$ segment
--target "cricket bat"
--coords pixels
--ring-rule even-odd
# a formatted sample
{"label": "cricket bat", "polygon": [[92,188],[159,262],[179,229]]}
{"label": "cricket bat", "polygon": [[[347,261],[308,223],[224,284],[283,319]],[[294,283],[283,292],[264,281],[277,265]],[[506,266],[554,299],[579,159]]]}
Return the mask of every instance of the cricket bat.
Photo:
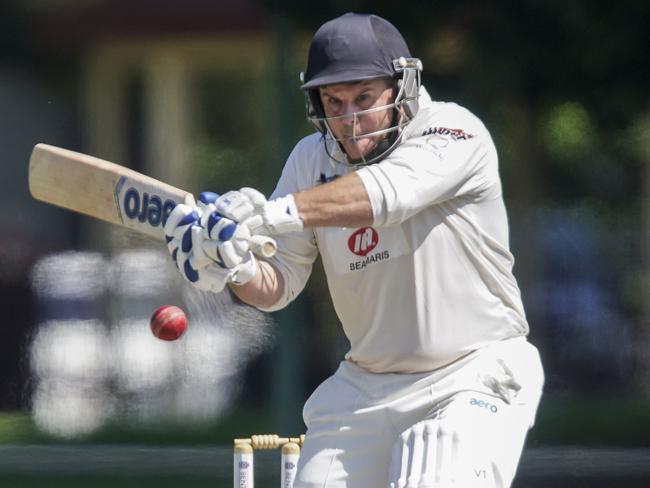
{"label": "cricket bat", "polygon": [[[35,146],[31,155],[29,165],[29,189],[35,199],[131,229],[138,232],[160,240],[164,240],[163,227],[167,217],[178,203],[194,201],[191,193],[114,163],[91,156],[54,146],[40,143]],[[251,249],[255,254],[265,257],[272,257],[277,249],[275,241],[269,236],[254,236],[250,241]]]}

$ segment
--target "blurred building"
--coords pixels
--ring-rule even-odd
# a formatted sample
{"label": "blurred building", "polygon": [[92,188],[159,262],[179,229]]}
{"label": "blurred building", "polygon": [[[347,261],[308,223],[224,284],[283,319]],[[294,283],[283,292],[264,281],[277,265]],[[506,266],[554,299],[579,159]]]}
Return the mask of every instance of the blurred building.
{"label": "blurred building", "polygon": [[0,217],[0,305],[14,309],[15,318],[8,326],[10,339],[2,342],[0,357],[9,381],[2,381],[0,408],[17,408],[28,404],[26,348],[36,309],[27,278],[30,267],[42,256],[65,249],[98,250],[108,255],[121,249],[151,245],[112,227],[31,200],[27,186],[27,162],[34,143],[45,142],[90,154],[119,163],[191,191],[210,188],[219,191],[250,184],[269,192],[294,140],[305,127],[297,75],[304,48],[285,21],[272,18],[249,0],[183,0],[32,1],[4,4],[0,22],[6,42],[0,48],[0,105],[4,114],[0,123],[0,172],[4,209]]}

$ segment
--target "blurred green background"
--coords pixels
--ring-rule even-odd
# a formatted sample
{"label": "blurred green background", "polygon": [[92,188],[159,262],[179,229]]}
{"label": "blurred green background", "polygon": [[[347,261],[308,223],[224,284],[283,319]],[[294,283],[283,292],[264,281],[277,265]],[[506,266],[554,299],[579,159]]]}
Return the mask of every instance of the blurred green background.
{"label": "blurred green background", "polygon": [[[227,445],[233,437],[260,432],[301,433],[301,406],[312,390],[333,371],[348,347],[332,310],[320,264],[300,300],[268,321],[230,303],[235,313],[225,320],[233,332],[241,315],[265,328],[259,335],[248,326],[243,338],[253,344],[231,369],[213,361],[232,382],[210,384],[221,403],[200,416],[148,414],[145,422],[111,372],[105,380],[107,395],[117,406],[97,427],[71,436],[46,426],[34,412],[42,383],[32,346],[49,319],[75,318],[94,302],[66,302],[53,307],[35,285],[35,266],[48,257],[71,251],[91,253],[110,259],[124,250],[152,247],[111,227],[32,201],[27,188],[27,162],[34,143],[47,142],[112,160],[193,191],[209,189],[219,192],[250,185],[269,194],[294,143],[309,132],[298,75],[304,69],[310,36],[322,22],[348,11],[377,13],[393,21],[424,65],[423,81],[433,98],[465,105],[484,121],[496,141],[511,227],[511,246],[531,328],[531,341],[540,348],[547,373],[546,393],[528,447],[567,446],[650,448],[650,56],[650,3],[643,1],[401,1],[184,0],[8,0],[0,3],[0,187],[0,304],[8,314],[0,347],[0,451],[18,446],[89,446],[93,445],[210,446]],[[115,479],[89,481],[84,473],[25,474],[3,465],[0,469],[1,486],[44,486],[44,478],[59,477],[63,486],[115,486]],[[193,481],[185,472],[166,481],[133,474],[118,482],[130,486],[212,486],[220,475],[210,470]],[[97,312],[108,330],[115,328],[115,291]],[[155,390],[166,406],[169,391],[182,392],[183,380],[175,379]],[[164,297],[192,303],[181,283]],[[139,321],[144,320],[158,298],[148,296]],[[64,364],[75,351],[65,348],[59,351]],[[176,367],[187,368],[184,357],[176,358]],[[53,340],[50,354],[60,346]]]}

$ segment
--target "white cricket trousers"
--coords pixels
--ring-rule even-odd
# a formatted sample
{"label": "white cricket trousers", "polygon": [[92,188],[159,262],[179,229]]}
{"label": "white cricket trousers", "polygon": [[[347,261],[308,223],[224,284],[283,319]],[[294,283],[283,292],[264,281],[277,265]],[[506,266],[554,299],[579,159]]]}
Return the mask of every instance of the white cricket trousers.
{"label": "white cricket trousers", "polygon": [[514,477],[527,432],[533,424],[544,381],[539,352],[523,337],[493,343],[433,372],[413,374],[376,374],[367,372],[349,361],[343,361],[336,372],[319,386],[305,403],[303,415],[307,430],[306,439],[301,454],[295,488],[425,488],[508,488]]}

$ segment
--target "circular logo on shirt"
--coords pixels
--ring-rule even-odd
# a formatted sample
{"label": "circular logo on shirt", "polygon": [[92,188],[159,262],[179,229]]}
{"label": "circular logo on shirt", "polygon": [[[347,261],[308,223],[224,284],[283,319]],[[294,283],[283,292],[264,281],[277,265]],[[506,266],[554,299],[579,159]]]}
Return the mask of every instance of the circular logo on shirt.
{"label": "circular logo on shirt", "polygon": [[348,239],[348,248],[353,253],[360,256],[365,256],[377,246],[379,239],[378,234],[374,228],[370,227],[364,227],[355,231]]}

